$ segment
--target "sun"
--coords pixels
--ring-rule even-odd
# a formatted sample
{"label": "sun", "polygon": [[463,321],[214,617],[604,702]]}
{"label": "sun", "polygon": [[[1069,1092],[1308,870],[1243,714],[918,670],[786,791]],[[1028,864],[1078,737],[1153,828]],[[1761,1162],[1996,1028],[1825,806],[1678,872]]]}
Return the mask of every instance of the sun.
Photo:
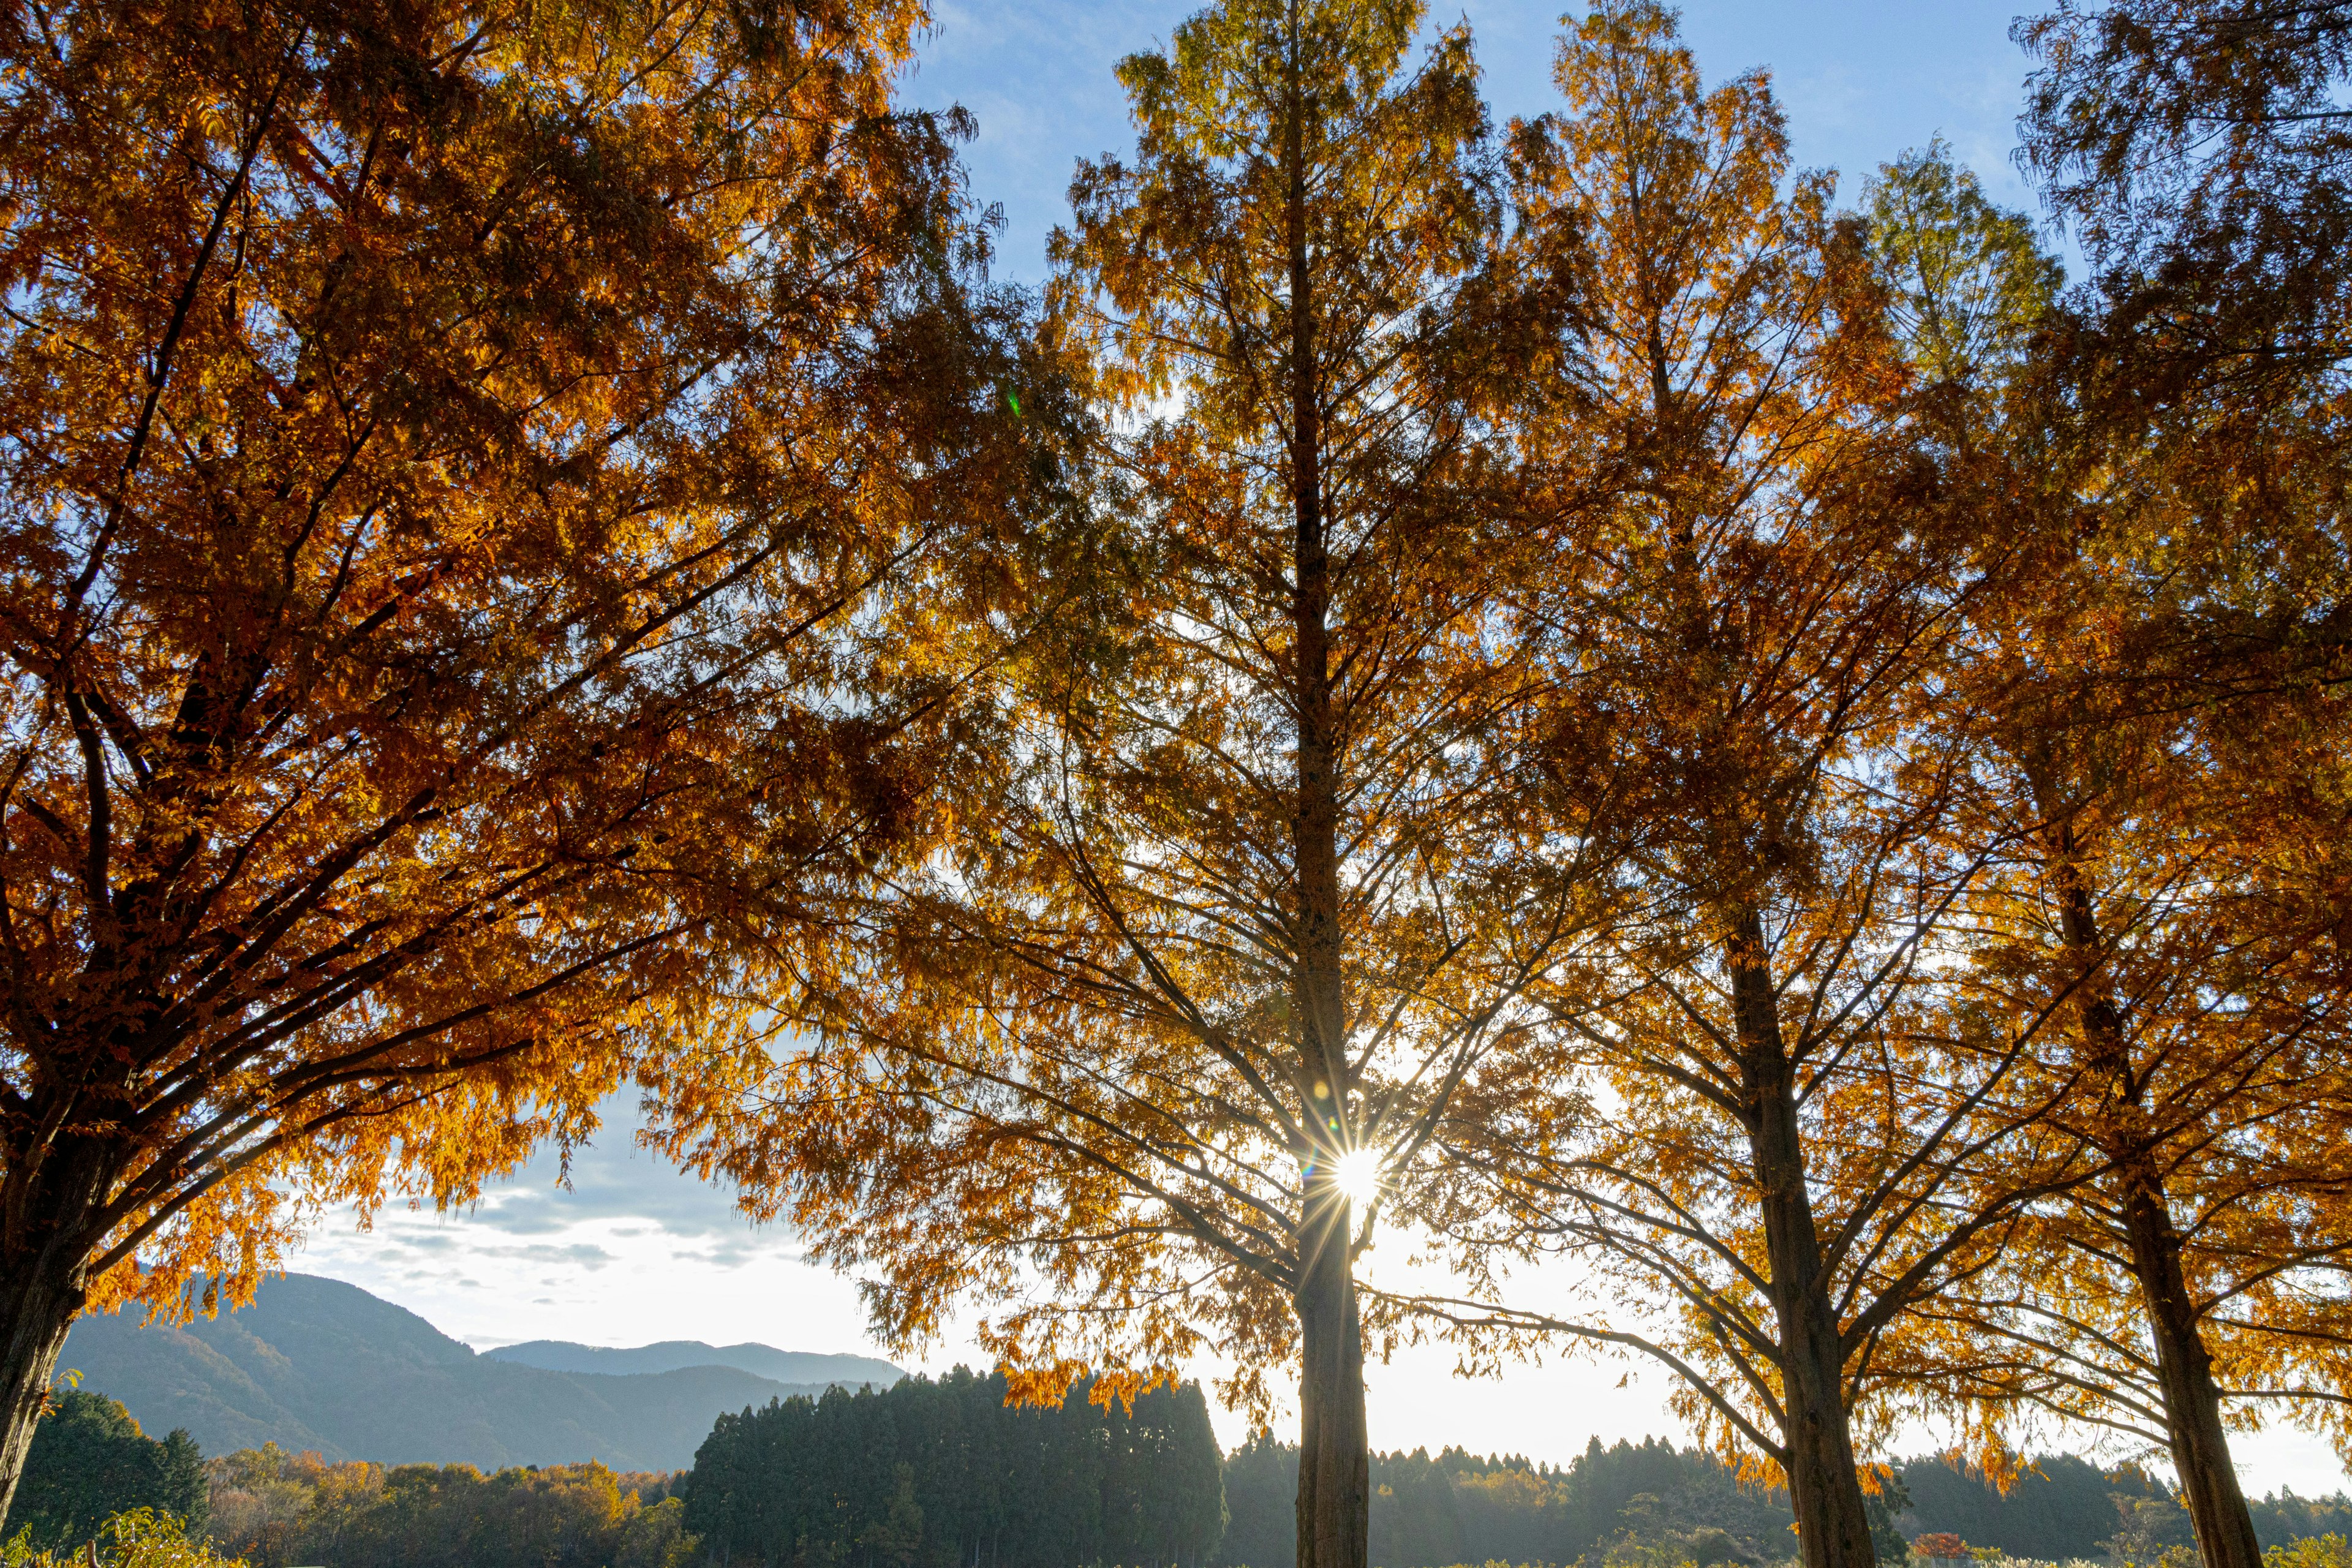
{"label": "sun", "polygon": [[1378,1200],[1381,1189],[1381,1156],[1377,1150],[1366,1147],[1350,1150],[1339,1155],[1333,1164],[1333,1183],[1353,1205],[1359,1208],[1368,1207]]}

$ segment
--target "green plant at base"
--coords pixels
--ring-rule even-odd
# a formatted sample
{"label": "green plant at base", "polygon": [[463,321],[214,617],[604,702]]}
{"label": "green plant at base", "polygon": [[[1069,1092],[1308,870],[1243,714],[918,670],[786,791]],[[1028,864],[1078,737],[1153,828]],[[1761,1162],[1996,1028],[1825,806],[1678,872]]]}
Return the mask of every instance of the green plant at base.
{"label": "green plant at base", "polygon": [[247,1568],[242,1560],[222,1556],[205,1541],[190,1539],[180,1518],[145,1507],[110,1516],[100,1527],[94,1538],[78,1548],[51,1551],[34,1546],[30,1529],[21,1529],[0,1546],[0,1568]]}
{"label": "green plant at base", "polygon": [[2264,1568],[2352,1568],[2352,1544],[2342,1534],[2330,1533],[2299,1540],[2290,1544],[2272,1547],[2263,1555]]}

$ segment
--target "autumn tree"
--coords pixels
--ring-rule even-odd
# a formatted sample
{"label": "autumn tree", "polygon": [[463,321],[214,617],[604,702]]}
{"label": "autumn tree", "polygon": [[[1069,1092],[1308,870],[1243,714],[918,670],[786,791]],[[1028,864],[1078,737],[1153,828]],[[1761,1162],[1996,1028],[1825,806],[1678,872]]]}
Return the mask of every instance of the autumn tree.
{"label": "autumn tree", "polygon": [[[2048,1016],[1985,1023],[1955,1006],[1943,934],[2000,847],[1943,831],[1973,788],[1971,737],[1944,721],[1971,602],[2007,571],[2004,536],[1983,521],[2008,500],[2013,473],[1954,437],[1945,407],[2000,394],[1971,363],[1972,339],[2007,336],[2050,292],[2046,263],[1937,157],[1887,171],[1880,203],[1904,207],[1916,239],[1900,269],[1873,247],[1870,220],[1836,218],[1828,177],[1791,173],[1781,114],[1760,74],[1706,89],[1664,8],[1640,1],[1600,6],[1562,42],[1556,75],[1570,108],[1517,133],[1520,201],[1530,226],[1575,226],[1588,234],[1591,394],[1548,439],[1607,451],[1610,517],[1559,614],[1579,626],[1594,692],[1639,795],[1632,861],[1637,915],[1612,931],[1609,963],[1543,988],[1547,1039],[1480,1075],[1458,1096],[1443,1137],[1463,1183],[1428,1218],[1459,1247],[1471,1291],[1426,1307],[1463,1340],[1513,1349],[1560,1336],[1655,1357],[1681,1379],[1677,1407],[1789,1487],[1805,1563],[1825,1568],[1877,1560],[1860,1463],[1902,1412],[1941,1405],[1938,1349],[1906,1309],[1984,1267],[2032,1204],[2076,1178],[2079,1146],[2001,1094]],[[1507,1277],[1510,1260],[1555,1254],[1580,1259],[1592,1290],[1576,1304],[1532,1302]]]}
{"label": "autumn tree", "polygon": [[[2098,1152],[2097,1173],[2011,1241],[2000,1270],[1927,1306],[1939,1321],[1987,1331],[2018,1355],[1988,1386],[2078,1419],[2118,1426],[2168,1447],[2207,1562],[2252,1565],[2261,1555],[2226,1436],[2265,1401],[2340,1400],[2345,1223],[2340,1058],[2347,1020],[2341,931],[2341,552],[2332,538],[2344,465],[2336,416],[2274,380],[2255,398],[2207,390],[2111,404],[2137,354],[2079,325],[2055,337],[2065,406],[2026,442],[2066,475],[2067,501],[2032,546],[2033,565],[1970,613],[1977,664],[1965,712],[1983,738],[1969,832],[2016,846],[1970,895],[1972,985],[1988,1014],[2061,1017],[2037,1042],[2032,1072],[2046,1121]],[[1988,445],[2014,445],[2017,432],[1982,428]]]}
{"label": "autumn tree", "polygon": [[2117,349],[2128,347],[2141,394],[2254,382],[2341,363],[2352,345],[2345,312],[2352,253],[2351,113],[2342,94],[2352,75],[2352,5],[2335,0],[2064,0],[2051,13],[2019,18],[2012,34],[2042,64],[2029,82],[2021,160],[2057,216],[2074,226],[2094,270]]}
{"label": "autumn tree", "polygon": [[[2062,1013],[2034,1053],[2042,1078],[2073,1083],[2048,1118],[2099,1152],[2101,1173],[2012,1239],[2002,1268],[1929,1305],[1937,1319],[2009,1341],[2016,1360],[1984,1363],[1985,1386],[2168,1447],[2207,1562],[2251,1565],[2260,1551],[2228,1450],[2227,1429],[2273,1399],[2326,1408],[2341,1395],[2340,1191],[2341,910],[2336,765],[2343,639],[2342,490],[2342,114],[2331,98],[2346,63],[2341,6],[2123,3],[2022,21],[2017,34],[2045,63],[2032,83],[2025,156],[2056,214],[2075,225],[2095,273],[2043,349],[2053,390],[2042,447],[2072,493],[2036,544],[2035,567],[1974,611],[1984,805],[2021,852],[1979,887],[1976,979],[1989,1012]],[[2015,445],[2017,431],[1982,428],[1989,445]]]}
{"label": "autumn tree", "polygon": [[931,1333],[959,1296],[986,1306],[979,1337],[1032,1392],[1057,1396],[1078,1364],[1143,1375],[1213,1347],[1235,1367],[1228,1394],[1262,1412],[1273,1367],[1297,1366],[1303,1440],[1296,1508],[1301,1568],[1362,1568],[1368,1548],[1363,1309],[1354,1271],[1382,1194],[1412,1186],[1436,1121],[1466,1072],[1528,1020],[1528,987],[1573,953],[1605,904],[1601,778],[1564,773],[1555,814],[1536,826],[1514,802],[1564,684],[1549,629],[1514,608],[1519,573],[1553,563],[1545,526],[1513,505],[1508,452],[1480,414],[1517,369],[1507,355],[1560,300],[1566,264],[1555,254],[1505,278],[1492,269],[1499,215],[1467,34],[1442,32],[1409,68],[1419,5],[1233,0],[1186,21],[1166,50],[1125,60],[1137,153],[1080,166],[1051,299],[1053,330],[1098,392],[1092,507],[1101,530],[1050,629],[1005,650],[987,727],[975,726],[957,840],[920,874],[897,876],[873,912],[874,973],[808,1025],[803,1051],[729,1097],[692,1096],[672,1125],[678,1145],[770,1198],[836,1263],[866,1268],[877,1323],[893,1342]]}
{"label": "autumn tree", "polygon": [[[548,1133],[580,1134],[631,1052],[725,1038],[741,1017],[735,984],[774,968],[814,904],[898,833],[914,788],[888,738],[911,733],[868,646],[904,601],[873,596],[917,570],[942,603],[984,548],[938,552],[940,531],[990,491],[1000,372],[966,297],[950,126],[892,112],[889,85],[920,12],[889,2],[688,9],[632,5],[203,5],[132,0],[7,12],[0,349],[0,692],[7,743],[0,778],[0,1505],[14,1489],[66,1328],[78,1311],[138,1303],[168,1311],[247,1289],[308,1205],[407,1189],[446,1200]],[[920,647],[899,625],[887,656],[902,675]]]}

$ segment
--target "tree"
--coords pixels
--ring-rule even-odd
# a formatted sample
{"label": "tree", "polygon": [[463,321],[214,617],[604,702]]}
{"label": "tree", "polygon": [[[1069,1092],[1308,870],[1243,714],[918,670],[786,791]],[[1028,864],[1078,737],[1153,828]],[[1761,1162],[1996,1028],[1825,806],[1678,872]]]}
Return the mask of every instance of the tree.
{"label": "tree", "polygon": [[[2305,366],[2233,363],[2228,296],[2253,287],[2247,278],[2202,294],[2231,264],[2216,252],[2190,264],[2181,225],[2220,198],[2144,145],[2137,163],[2059,190],[2060,204],[2093,214],[2105,298],[2077,293],[2038,346],[2032,417],[1971,422],[1966,439],[2056,481],[2015,574],[1971,608],[1972,697],[1958,705],[1984,737],[1963,837],[2014,845],[1968,899],[1976,1006],[1989,1016],[2053,1018],[2015,1088],[2053,1129],[2096,1153],[2092,1177],[2010,1237],[2000,1267],[1921,1306],[1939,1324],[1984,1338],[1974,1397],[2042,1404],[2168,1445],[2208,1563],[2252,1565],[2261,1552],[2227,1449],[2229,1405],[2260,1398],[2340,1398],[2328,1320],[2341,1317],[2340,1121],[2341,965],[2333,950],[2342,903],[2326,847],[2343,819],[2332,779],[2342,641],[2341,548],[2331,535],[2345,449],[2333,392]],[[2060,105],[2090,87],[2084,18],[2036,24],[2053,64],[2039,90],[2036,158],[2053,174],[2052,136],[2085,137],[2123,99]],[[2119,7],[2100,25],[2117,48],[2146,17]],[[2147,83],[2104,87],[2156,114]],[[2170,184],[2143,203],[2121,189],[2144,175]],[[2205,110],[2176,103],[2171,135],[2186,135]]]}
{"label": "tree", "polygon": [[2030,81],[2021,159],[2057,215],[2074,223],[2107,300],[2105,325],[2132,360],[2141,397],[2300,376],[2340,363],[2352,344],[2345,312],[2352,244],[2352,190],[2345,174],[2352,121],[2341,96],[2352,68],[2352,6],[2340,0],[2063,0],[2055,11],[2017,20],[2012,36],[2044,63]]}
{"label": "tree", "polygon": [[2062,1008],[2067,1027],[2042,1041],[2048,1071],[2074,1084],[2052,1118],[2098,1151],[2105,1170],[2067,1206],[2015,1237],[2005,1269],[1933,1305],[1945,1321],[2009,1341],[2018,1358],[1984,1389],[2121,1426],[2169,1447],[2206,1562],[2251,1568],[2261,1547],[2229,1454],[2227,1429],[2259,1400],[2341,1401],[2344,1218],[2340,1212],[2341,897],[2331,848],[2344,819],[2333,778],[2344,638],[2337,516],[2345,453],[2339,377],[2347,300],[2344,79],[2349,13],[2339,5],[2124,0],[2020,21],[2016,37],[2044,61],[2031,88],[2024,159],[2055,213],[2077,225],[2098,287],[2070,300],[2068,340],[2047,345],[2063,395],[2052,407],[2075,500],[2036,573],[1983,610],[1988,801],[2026,852],[1983,887],[1981,971],[1989,1010]]}
{"label": "tree", "polygon": [[[2009,570],[1999,508],[2033,492],[2002,459],[1954,438],[1945,406],[2000,396],[1971,362],[1975,336],[2018,337],[2014,317],[2047,304],[2048,266],[1935,157],[1889,170],[1878,205],[1915,232],[1907,277],[1873,245],[1869,221],[1833,219],[1826,177],[1790,174],[1783,121],[1760,75],[1706,90],[1661,5],[1601,5],[1562,42],[1557,75],[1570,110],[1515,136],[1527,222],[1582,228],[1592,258],[1582,309],[1595,384],[1567,419],[1535,428],[1561,451],[1599,450],[1612,514],[1558,615],[1578,626],[1594,695],[1641,795],[1633,869],[1640,913],[1612,932],[1611,962],[1545,988],[1547,1038],[1465,1088],[1443,1132],[1464,1184],[1431,1213],[1477,1289],[1435,1314],[1470,1342],[1512,1346],[1556,1333],[1657,1357],[1677,1374],[1689,1417],[1787,1481],[1807,1564],[1871,1564],[1880,1549],[1857,1460],[1907,1404],[1940,1405],[1944,1351],[1906,1310],[1987,1265],[2032,1205],[2077,1178],[2074,1144],[2003,1094],[2046,1016],[1996,1028],[1956,1007],[1946,935],[2000,842],[1956,842],[1945,831],[1972,789],[1972,739],[1947,721],[1970,605]],[[1515,1257],[1578,1255],[1608,1300],[1546,1311],[1511,1301],[1502,1273]]]}
{"label": "tree", "polygon": [[1004,370],[963,292],[950,125],[889,111],[889,84],[920,13],[893,1],[688,10],[634,4],[205,6],[127,1],[8,13],[0,347],[0,654],[7,741],[0,784],[0,1501],[16,1485],[58,1345],[76,1312],[137,1302],[169,1312],[246,1292],[309,1205],[380,1197],[385,1177],[446,1201],[546,1134],[578,1135],[632,1051],[681,1048],[746,1027],[737,981],[788,963],[795,931],[904,826],[920,773],[890,761],[919,706],[917,604],[877,594],[921,570],[928,603],[987,572],[985,545],[939,552],[942,525],[985,506]]}
{"label": "tree", "polygon": [[2033,1093],[2066,1084],[2042,1114],[2099,1156],[2096,1174],[2013,1240],[2001,1268],[1930,1310],[2007,1338],[2021,1358],[2006,1374],[2011,1397],[2119,1426],[2169,1447],[2208,1563],[2253,1564],[2261,1552],[2228,1449],[2227,1426],[2264,1400],[2341,1401],[2342,1256],[2352,1237],[2335,1194],[2343,1191],[2345,980],[2336,942],[2344,902],[2331,845],[2344,819],[2335,776],[2344,715],[2334,691],[2336,552],[2289,470],[2314,457],[2310,442],[2282,439],[2273,410],[2270,439],[2239,447],[2201,419],[2168,416],[2116,435],[2094,417],[2076,507],[2036,573],[1977,614],[1986,684],[1972,709],[1987,738],[1979,803],[2019,849],[1971,898],[1982,1007],[2061,1018],[2037,1047]]}
{"label": "tree", "polygon": [[[1122,63],[1139,135],[1136,157],[1081,165],[1051,299],[1052,326],[1106,408],[1088,501],[1103,530],[1053,627],[1006,651],[965,768],[957,837],[933,863],[893,879],[872,917],[876,961],[772,1075],[687,1097],[671,1124],[677,1147],[762,1194],[839,1264],[867,1267],[877,1326],[894,1342],[928,1334],[959,1292],[1005,1307],[979,1331],[1024,1390],[1055,1398],[1082,1364],[1148,1379],[1214,1340],[1237,1369],[1229,1394],[1262,1412],[1269,1367],[1300,1368],[1299,1564],[1361,1568],[1368,1546],[1363,1316],[1354,1272],[1382,1191],[1408,1187],[1454,1086],[1523,1021],[1527,986],[1574,952],[1605,902],[1603,835],[1528,837],[1514,802],[1525,733],[1570,696],[1545,628],[1511,608],[1515,573],[1551,563],[1547,526],[1509,505],[1508,457],[1482,416],[1528,322],[1559,307],[1562,278],[1548,256],[1516,278],[1487,273],[1499,222],[1467,35],[1447,31],[1407,70],[1420,5],[1234,0],[1185,22],[1168,49]],[[1562,771],[1551,826],[1606,797],[1607,779]]]}
{"label": "tree", "polygon": [[33,1549],[65,1554],[97,1538],[104,1521],[144,1508],[171,1516],[191,1530],[201,1530],[207,1514],[207,1492],[202,1456],[186,1432],[176,1429],[162,1441],[148,1438],[121,1405],[99,1394],[70,1390],[56,1394],[36,1434],[21,1481],[0,1531],[0,1540],[12,1540],[24,1531]]}
{"label": "tree", "polygon": [[910,1377],[885,1392],[831,1390],[820,1400],[793,1399],[719,1417],[684,1484],[684,1521],[722,1561],[736,1553],[776,1563],[907,1563],[931,1568],[1045,1568],[1075,1563],[1203,1565],[1214,1553],[1224,1525],[1221,1464],[1199,1386],[1160,1386],[1126,1403],[1095,1404],[1082,1385],[1054,1408],[1008,1407],[1006,1380],[958,1370],[937,1381]]}

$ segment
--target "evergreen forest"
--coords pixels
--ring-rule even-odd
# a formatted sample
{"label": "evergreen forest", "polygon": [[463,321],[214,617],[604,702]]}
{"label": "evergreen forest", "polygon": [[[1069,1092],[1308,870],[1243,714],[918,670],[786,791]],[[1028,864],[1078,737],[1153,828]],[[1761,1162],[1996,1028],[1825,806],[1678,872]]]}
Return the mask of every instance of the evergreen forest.
{"label": "evergreen forest", "polygon": [[1005,1378],[959,1370],[937,1381],[909,1377],[886,1392],[831,1392],[820,1400],[790,1399],[719,1418],[679,1488],[687,1523],[715,1563],[838,1563],[853,1568],[1061,1568],[1078,1563],[1208,1568],[1216,1563],[1224,1527],[1220,1456],[1199,1384],[1167,1385],[1097,1404],[1090,1384],[1073,1385],[1054,1406],[1008,1405]]}

